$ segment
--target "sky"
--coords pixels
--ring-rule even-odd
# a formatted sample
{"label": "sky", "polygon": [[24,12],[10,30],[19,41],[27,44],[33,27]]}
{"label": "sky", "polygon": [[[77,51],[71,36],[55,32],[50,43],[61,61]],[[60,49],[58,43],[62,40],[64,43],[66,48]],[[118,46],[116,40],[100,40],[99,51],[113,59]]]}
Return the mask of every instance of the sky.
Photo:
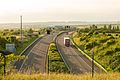
{"label": "sky", "polygon": [[39,22],[56,21],[120,21],[120,0],[0,0],[0,23],[18,23],[21,15],[23,16],[23,21],[26,22]]}

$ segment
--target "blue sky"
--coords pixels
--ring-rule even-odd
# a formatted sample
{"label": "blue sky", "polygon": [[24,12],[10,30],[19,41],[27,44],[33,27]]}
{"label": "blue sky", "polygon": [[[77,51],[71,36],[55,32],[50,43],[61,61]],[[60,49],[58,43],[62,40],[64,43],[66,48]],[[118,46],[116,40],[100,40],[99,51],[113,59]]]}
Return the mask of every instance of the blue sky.
{"label": "blue sky", "polygon": [[10,22],[8,23],[15,22],[19,22],[19,16],[22,15],[23,15],[23,18],[24,22],[35,22],[52,21],[120,21],[120,0],[0,0],[0,23]]}

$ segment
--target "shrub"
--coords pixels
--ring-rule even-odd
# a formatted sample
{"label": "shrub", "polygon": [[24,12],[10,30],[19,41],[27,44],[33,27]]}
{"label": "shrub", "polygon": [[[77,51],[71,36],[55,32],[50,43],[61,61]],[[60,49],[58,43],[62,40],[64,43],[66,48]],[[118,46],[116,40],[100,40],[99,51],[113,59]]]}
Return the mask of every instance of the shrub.
{"label": "shrub", "polygon": [[101,39],[100,42],[101,43],[103,43],[107,41],[108,39],[106,37],[105,39]]}
{"label": "shrub", "polygon": [[56,73],[63,72],[61,73],[65,72],[69,72],[62,59],[58,52],[56,47],[54,43],[51,43],[49,47],[48,56],[48,58],[49,62],[48,60],[49,64],[48,62],[49,69],[48,67],[49,72],[58,72]]}
{"label": "shrub", "polygon": [[88,34],[88,35],[92,35],[94,32],[94,30],[90,30]]}
{"label": "shrub", "polygon": [[120,51],[120,48],[116,47],[115,49],[115,53],[116,52]]}
{"label": "shrub", "polygon": [[86,42],[89,42],[88,38],[87,40],[86,38]]}
{"label": "shrub", "polygon": [[91,44],[90,42],[86,44],[85,49],[89,49],[93,48],[92,42]]}
{"label": "shrub", "polygon": [[106,34],[106,32],[103,32],[103,34]]}
{"label": "shrub", "polygon": [[97,42],[91,42],[87,43],[88,44],[84,47],[87,49],[91,49],[96,46],[99,45]]}
{"label": "shrub", "polygon": [[108,36],[112,36],[109,32]]}
{"label": "shrub", "polygon": [[108,51],[106,51],[105,55],[110,55],[115,51],[110,50]]}
{"label": "shrub", "polygon": [[100,33],[96,31],[93,33],[96,34],[96,35]]}
{"label": "shrub", "polygon": [[82,37],[81,36],[80,41],[84,41],[86,38],[87,37]]}
{"label": "shrub", "polygon": [[115,35],[118,36],[118,34]]}
{"label": "shrub", "polygon": [[108,46],[114,44],[115,42],[115,40],[109,40],[107,43]]}

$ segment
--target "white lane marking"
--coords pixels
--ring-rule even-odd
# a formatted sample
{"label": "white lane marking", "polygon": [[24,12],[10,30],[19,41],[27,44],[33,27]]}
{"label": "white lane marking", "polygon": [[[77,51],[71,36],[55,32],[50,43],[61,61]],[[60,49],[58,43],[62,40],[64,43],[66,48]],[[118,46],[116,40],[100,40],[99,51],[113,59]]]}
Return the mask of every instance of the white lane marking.
{"label": "white lane marking", "polygon": [[[36,45],[34,46],[33,47],[25,58],[19,70],[19,73],[25,63],[27,59],[28,55],[29,56],[33,49]],[[41,40],[40,39],[40,41],[41,41]]]}
{"label": "white lane marking", "polygon": [[[27,59],[26,57],[28,57],[32,51],[34,47],[38,46],[37,45],[37,44],[34,46],[33,47],[25,58],[19,70],[20,73],[20,71],[24,65]],[[40,40],[38,43],[43,39],[46,39],[46,36],[41,39]]]}

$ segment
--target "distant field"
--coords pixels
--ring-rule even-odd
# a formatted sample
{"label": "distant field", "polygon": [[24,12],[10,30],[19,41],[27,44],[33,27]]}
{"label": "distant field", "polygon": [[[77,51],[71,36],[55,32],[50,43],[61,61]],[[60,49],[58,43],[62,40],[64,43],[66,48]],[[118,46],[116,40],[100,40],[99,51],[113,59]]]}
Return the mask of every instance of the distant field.
{"label": "distant field", "polygon": [[[78,28],[92,26],[90,25],[95,24],[99,27],[101,27],[105,25],[106,24],[107,25],[108,24],[112,24],[113,26],[118,25],[120,25],[118,22],[84,22],[76,21],[66,22],[62,21],[64,22],[38,22],[24,23],[23,21],[23,27],[24,29],[35,28],[35,29],[42,28],[50,27],[59,26],[63,26],[68,25],[78,27]],[[0,29],[9,29],[7,28],[12,29],[19,29],[20,27],[20,23],[0,23]]]}
{"label": "distant field", "polygon": [[18,74],[20,73],[16,74],[7,75],[4,77],[5,76],[0,76],[0,80],[120,80],[120,75],[119,77],[120,73],[115,73],[101,74],[95,74],[95,75],[92,79],[91,74],[81,74],[77,75],[69,74],[53,74],[55,73],[51,74]]}

